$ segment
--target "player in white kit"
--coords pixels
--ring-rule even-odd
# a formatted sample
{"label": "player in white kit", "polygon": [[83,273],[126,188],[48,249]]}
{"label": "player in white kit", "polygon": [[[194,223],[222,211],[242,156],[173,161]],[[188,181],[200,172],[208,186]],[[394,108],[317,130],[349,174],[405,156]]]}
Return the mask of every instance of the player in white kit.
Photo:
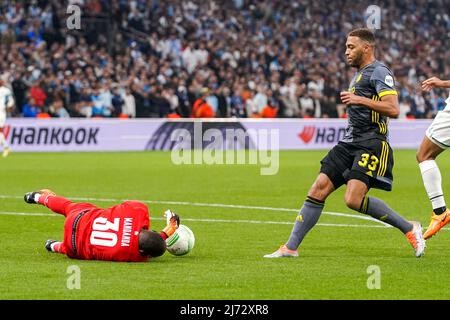
{"label": "player in white kit", "polygon": [[[438,112],[432,123],[427,130],[424,138],[416,156],[418,161],[423,180],[424,185],[429,198],[432,204],[433,211],[430,224],[424,235],[424,239],[428,239],[438,232],[444,226],[450,222],[450,210],[447,209],[442,189],[442,179],[440,171],[435,161],[436,157],[446,149],[450,148],[450,94],[446,101],[446,106],[443,110]],[[433,77],[422,82],[422,90],[429,91],[434,88],[450,88],[450,80],[443,80]]]}
{"label": "player in white kit", "polygon": [[13,94],[10,88],[7,87],[4,78],[0,76],[0,144],[3,149],[3,157],[6,157],[12,151],[7,142],[4,134],[3,129],[5,125],[7,114],[7,112],[11,112],[13,109],[15,104]]}

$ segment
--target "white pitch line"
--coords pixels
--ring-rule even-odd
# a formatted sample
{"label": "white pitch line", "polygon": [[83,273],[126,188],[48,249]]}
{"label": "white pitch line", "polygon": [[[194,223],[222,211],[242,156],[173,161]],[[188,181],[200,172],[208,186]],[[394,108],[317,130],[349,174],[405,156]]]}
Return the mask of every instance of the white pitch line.
{"label": "white pitch line", "polygon": [[[223,223],[238,223],[261,224],[286,225],[293,225],[295,222],[273,221],[249,220],[237,220],[215,219],[189,218],[183,218],[182,221],[200,222]],[[372,228],[387,228],[386,226],[376,225],[352,224],[344,224],[322,223],[317,223],[316,226],[337,227],[349,227]],[[62,215],[54,214],[39,213],[25,212],[1,212],[0,210],[0,215],[27,216],[36,216],[43,217],[41,216],[50,217],[62,217]],[[151,217],[151,220],[165,220],[165,218]]]}
{"label": "white pitch line", "polygon": [[[129,200],[135,200],[151,204],[185,205],[186,206],[210,207],[214,207],[236,209],[256,210],[267,211],[276,211],[293,212],[298,213],[299,209],[283,208],[260,206],[235,205],[229,204],[203,203],[195,202],[173,201],[146,200],[128,199],[114,199],[102,198],[80,197],[69,197],[69,199],[79,201],[87,201],[110,202],[121,202]],[[370,221],[375,222],[384,226],[390,227],[389,225],[381,221],[375,219],[369,216],[357,215],[344,213],[325,211],[322,214],[334,216],[338,216]],[[0,198],[7,199],[22,199],[23,197],[19,196],[1,195],[0,194]]]}
{"label": "white pitch line", "polygon": [[[239,223],[262,224],[285,225],[293,225],[294,222],[277,221],[245,220],[237,220],[215,219],[191,218],[182,218],[183,221],[201,222],[224,223]],[[357,224],[321,223],[317,223],[316,226],[335,227],[344,227],[367,228],[393,228],[389,225],[371,225]],[[62,215],[54,214],[23,212],[4,212],[0,211],[0,215],[31,216],[35,216],[58,217],[62,217]],[[151,217],[152,220],[165,220],[165,218]],[[442,228],[442,230],[450,231],[450,228]]]}

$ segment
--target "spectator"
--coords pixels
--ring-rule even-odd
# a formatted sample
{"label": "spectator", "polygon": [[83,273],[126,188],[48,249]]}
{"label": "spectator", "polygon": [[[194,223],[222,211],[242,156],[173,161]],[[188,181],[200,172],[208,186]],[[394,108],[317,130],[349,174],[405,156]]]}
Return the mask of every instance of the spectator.
{"label": "spectator", "polygon": [[92,92],[90,98],[93,104],[92,108],[92,112],[91,116],[94,117],[103,117],[104,113],[104,107],[102,103],[102,100],[100,96],[100,90],[97,86]]}
{"label": "spectator", "polygon": [[420,89],[417,89],[414,94],[413,97],[413,105],[412,109],[417,119],[418,118],[424,118],[426,113],[426,103],[424,98],[422,94]]}
{"label": "spectator", "polygon": [[65,118],[69,118],[70,116],[68,112],[64,107],[64,104],[62,99],[60,98],[56,98],[49,108],[49,113],[52,117]]}
{"label": "spectator", "polygon": [[169,94],[167,89],[163,89],[161,90],[158,88],[155,95],[153,99],[153,108],[154,112],[157,116],[158,117],[162,118],[167,117],[167,115],[171,114],[171,104],[169,100],[170,98]]}
{"label": "spectator", "polygon": [[215,115],[218,111],[218,107],[219,103],[217,95],[214,91],[210,91],[208,95],[205,100],[211,107]]}
{"label": "spectator", "polygon": [[124,114],[131,118],[135,118],[136,116],[136,104],[135,99],[131,92],[130,88],[127,86],[123,95],[123,98],[124,102],[122,110],[122,114]]}
{"label": "spectator", "polygon": [[264,85],[259,85],[257,88],[257,92],[255,96],[254,97],[253,101],[255,109],[258,114],[261,114],[263,110],[268,104],[268,98],[266,94],[266,89]]}
{"label": "spectator", "polygon": [[308,115],[310,118],[314,116],[315,110],[314,100],[311,95],[311,94],[308,90],[305,94],[300,97],[299,101],[300,109],[300,113],[301,117],[304,117]]}
{"label": "spectator", "polygon": [[16,105],[18,108],[18,114],[22,113],[22,106],[25,104],[26,100],[26,95],[28,88],[28,87],[25,82],[22,78],[22,73],[18,72],[14,74],[14,79],[12,82],[12,88],[16,101]]}
{"label": "spectator", "polygon": [[43,107],[46,101],[47,96],[44,91],[40,86],[41,85],[41,81],[37,80],[35,81],[34,81],[29,93],[32,98],[34,99],[35,103],[38,107]]}
{"label": "spectator", "polygon": [[338,116],[337,110],[336,107],[335,98],[332,96],[324,96],[321,101],[320,103],[322,108],[322,116],[325,118],[337,118]]}
{"label": "spectator", "polygon": [[247,116],[247,110],[245,107],[245,103],[244,99],[242,95],[242,87],[238,84],[235,88],[234,93],[231,97],[230,99],[231,111],[230,113],[231,117],[242,118],[248,117]]}
{"label": "spectator", "polygon": [[113,108],[112,115],[113,117],[117,117],[123,113],[124,105],[125,105],[125,101],[121,94],[120,95],[119,89],[117,85],[113,85],[112,94],[111,104]]}
{"label": "spectator", "polygon": [[[163,89],[162,96],[169,104],[169,113],[181,114],[179,113],[181,113],[179,109],[179,99],[175,92],[173,88],[167,86]],[[167,115],[167,113],[164,114]]]}
{"label": "spectator", "polygon": [[218,93],[218,115],[223,118],[230,117],[231,105],[231,94],[230,90],[227,86],[223,86],[219,88]]}
{"label": "spectator", "polygon": [[75,116],[80,116],[89,118],[92,117],[94,104],[92,97],[91,90],[87,87],[82,89],[81,94],[79,100],[74,106],[74,110]]}
{"label": "spectator", "polygon": [[112,103],[112,97],[113,97],[110,91],[108,83],[104,83],[99,89],[97,99],[98,97],[98,105],[100,109],[99,115],[105,117],[110,117],[112,114],[114,110]]}
{"label": "spectator", "polygon": [[207,88],[202,88],[200,94],[201,92],[201,95],[195,102],[193,106],[191,117],[196,118],[210,118],[215,116],[214,112],[211,106],[207,103],[206,99],[209,94],[210,94],[210,90]]}
{"label": "spectator", "polygon": [[23,111],[23,116],[26,117],[36,118],[37,116],[41,111],[41,110],[37,104],[35,99],[31,97],[28,99],[28,103],[24,104],[22,109]]}

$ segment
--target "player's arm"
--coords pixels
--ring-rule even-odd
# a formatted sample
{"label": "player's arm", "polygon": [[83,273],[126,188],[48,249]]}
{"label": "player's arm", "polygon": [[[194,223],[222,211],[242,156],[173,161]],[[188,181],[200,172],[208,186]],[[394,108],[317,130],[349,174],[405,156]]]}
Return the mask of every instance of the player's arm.
{"label": "player's arm", "polygon": [[429,91],[433,89],[434,88],[450,88],[450,80],[442,80],[436,77],[432,77],[422,82],[422,90],[427,91]]}
{"label": "player's arm", "polygon": [[391,118],[397,118],[399,114],[399,106],[397,92],[393,91],[389,94],[382,95],[379,102],[365,97],[359,96],[347,91],[343,91],[345,92],[341,92],[341,98],[342,102],[346,104],[361,105],[365,106],[372,110],[377,112],[382,115],[387,116]]}
{"label": "player's arm", "polygon": [[6,108],[7,112],[12,112],[14,109],[15,105],[15,101],[13,97],[12,93],[11,93],[7,95],[7,99]]}
{"label": "player's arm", "polygon": [[14,104],[11,106],[7,106],[7,112],[12,112],[14,109],[15,105]]}
{"label": "player's arm", "polygon": [[361,96],[358,96],[349,92],[345,92],[341,93],[341,99],[346,104],[352,104],[365,106],[370,109],[384,116],[392,118],[397,118],[399,114],[399,106],[397,92],[394,86],[394,78],[392,73],[386,66],[377,66],[374,70],[370,78],[370,84],[374,89],[380,99],[372,99]]}

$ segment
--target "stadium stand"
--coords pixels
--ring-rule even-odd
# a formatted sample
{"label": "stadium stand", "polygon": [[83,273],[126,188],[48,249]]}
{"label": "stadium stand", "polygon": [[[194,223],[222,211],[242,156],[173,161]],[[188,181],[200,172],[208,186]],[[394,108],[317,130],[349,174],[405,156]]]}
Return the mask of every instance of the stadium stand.
{"label": "stadium stand", "polygon": [[[34,1],[2,1],[0,5],[0,73],[10,81],[17,103],[14,116],[27,116],[31,99],[39,112],[54,117],[191,117],[196,115],[222,117],[345,117],[345,107],[340,104],[339,92],[346,89],[354,70],[347,66],[344,58],[345,36],[353,28],[365,26],[365,11],[372,1],[311,1],[191,0],[187,1],[165,0],[71,0],[38,0]],[[377,57],[391,67],[396,77],[402,118],[430,118],[445,105],[446,94],[443,90],[424,95],[419,86],[420,80],[433,75],[450,78],[450,54],[448,47],[450,24],[447,0],[388,0],[376,2],[382,13],[381,28],[376,34],[378,42]],[[81,28],[70,30],[66,26],[68,4],[78,5],[81,9]],[[194,103],[201,97],[209,108],[207,112],[193,112]]]}

